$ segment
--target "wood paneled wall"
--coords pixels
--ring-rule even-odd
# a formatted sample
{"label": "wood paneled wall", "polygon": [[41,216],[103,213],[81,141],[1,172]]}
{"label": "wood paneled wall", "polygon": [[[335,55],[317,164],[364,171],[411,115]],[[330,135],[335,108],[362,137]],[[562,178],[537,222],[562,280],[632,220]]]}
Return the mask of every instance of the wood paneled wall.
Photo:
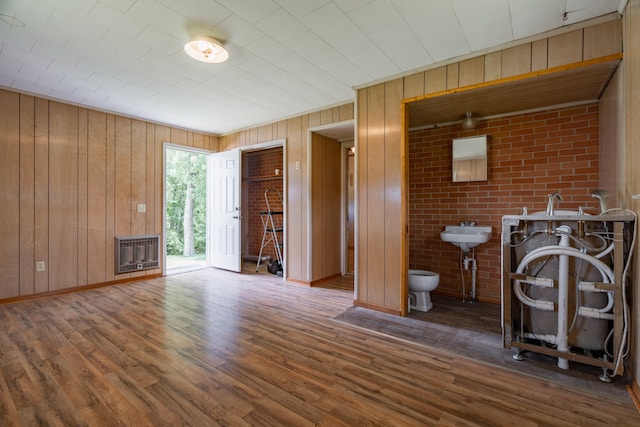
{"label": "wood paneled wall", "polygon": [[[307,161],[309,148],[308,137],[308,129],[320,126],[354,119],[354,103],[348,103],[343,105],[299,116],[285,120],[220,137],[219,142],[220,151],[251,146],[278,139],[286,138],[286,159],[287,163],[284,167],[286,187],[286,198],[287,225],[285,246],[286,250],[285,260],[287,280],[308,284],[310,283],[308,259],[308,210],[309,196],[307,190],[310,178]],[[297,162],[300,167],[296,168]]]}
{"label": "wood paneled wall", "polygon": [[341,273],[341,195],[341,145],[337,140],[313,133],[312,138],[311,216],[312,259],[312,282],[336,276]]}
{"label": "wood paneled wall", "polygon": [[358,90],[357,99],[357,143],[358,221],[357,298],[356,304],[402,315],[407,312],[406,292],[407,222],[406,207],[407,203],[406,176],[403,160],[407,156],[406,139],[400,111],[403,100],[422,97],[426,95],[473,87],[479,83],[494,82],[499,85],[500,80],[622,52],[621,20],[614,20],[594,26],[576,30],[438,67],[389,82]]}
{"label": "wood paneled wall", "polygon": [[[640,81],[638,77],[640,73],[640,0],[629,0],[624,13],[624,36],[625,56],[623,62],[624,119],[625,129],[624,136],[625,180],[624,205],[640,214],[640,199],[632,199],[631,196],[640,194],[640,119]],[[635,256],[631,287],[632,297],[632,346],[630,360],[636,406],[640,405],[640,344],[640,243],[636,241]]]}
{"label": "wood paneled wall", "polygon": [[[169,142],[217,151],[217,137],[150,123],[4,90],[0,90],[0,225],[0,299],[7,299],[158,274],[160,269],[115,275],[114,254],[114,236],[162,233],[162,168],[163,142]],[[45,261],[45,272],[35,272],[36,261]],[[147,204],[146,213],[137,213],[137,204]]]}

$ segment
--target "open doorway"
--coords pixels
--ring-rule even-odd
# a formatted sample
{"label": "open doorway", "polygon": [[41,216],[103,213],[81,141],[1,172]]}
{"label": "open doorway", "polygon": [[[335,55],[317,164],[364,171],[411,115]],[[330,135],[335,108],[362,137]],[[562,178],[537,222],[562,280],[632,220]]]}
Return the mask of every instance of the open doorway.
{"label": "open doorway", "polygon": [[164,200],[165,235],[165,274],[170,275],[204,268],[208,266],[207,259],[207,152],[166,144],[165,149]]}
{"label": "open doorway", "polygon": [[353,278],[355,271],[355,246],[354,242],[355,230],[354,214],[355,210],[355,171],[354,124],[351,120],[317,127],[309,129],[309,159],[310,171],[309,190],[310,198],[309,221],[310,226],[309,269],[310,281],[312,285],[340,276]]}

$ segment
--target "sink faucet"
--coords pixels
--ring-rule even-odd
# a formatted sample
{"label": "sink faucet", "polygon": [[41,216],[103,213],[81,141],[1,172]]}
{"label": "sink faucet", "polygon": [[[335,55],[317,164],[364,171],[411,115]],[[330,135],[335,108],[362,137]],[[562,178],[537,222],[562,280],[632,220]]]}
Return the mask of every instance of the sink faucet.
{"label": "sink faucet", "polygon": [[608,191],[604,190],[594,190],[591,194],[592,197],[598,199],[600,203],[600,212],[601,214],[605,212],[607,210],[606,203],[604,199],[608,197]]}
{"label": "sink faucet", "polygon": [[563,199],[560,193],[556,192],[557,193],[549,194],[548,197],[548,203],[546,211],[546,216],[550,216],[554,215],[554,202],[555,200],[560,201],[564,200]]}

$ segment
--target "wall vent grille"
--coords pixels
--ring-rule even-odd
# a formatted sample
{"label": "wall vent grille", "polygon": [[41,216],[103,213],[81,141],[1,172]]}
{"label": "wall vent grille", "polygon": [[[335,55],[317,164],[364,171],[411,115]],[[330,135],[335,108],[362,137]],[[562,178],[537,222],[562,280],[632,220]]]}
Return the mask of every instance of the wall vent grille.
{"label": "wall vent grille", "polygon": [[151,269],[159,267],[159,235],[144,235],[142,236],[137,236],[115,237],[115,273],[118,274],[136,271]]}

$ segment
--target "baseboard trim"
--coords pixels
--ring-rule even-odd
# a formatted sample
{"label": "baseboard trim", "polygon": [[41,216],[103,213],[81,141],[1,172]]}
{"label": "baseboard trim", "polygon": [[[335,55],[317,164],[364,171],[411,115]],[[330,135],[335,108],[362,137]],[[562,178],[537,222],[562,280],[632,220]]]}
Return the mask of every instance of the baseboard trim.
{"label": "baseboard trim", "polygon": [[304,281],[296,279],[287,278],[286,281],[289,282],[293,283],[310,287],[311,285],[311,283],[307,281]]}
{"label": "baseboard trim", "polygon": [[381,306],[356,300],[354,300],[354,305],[357,306],[389,314],[400,316],[401,314],[400,310],[396,310]]}
{"label": "baseboard trim", "polygon": [[123,279],[75,287],[51,291],[28,295],[13,297],[0,300],[0,305],[16,303],[42,298],[73,293],[109,286],[153,279],[162,277],[162,273],[156,273],[143,276],[130,277]]}

